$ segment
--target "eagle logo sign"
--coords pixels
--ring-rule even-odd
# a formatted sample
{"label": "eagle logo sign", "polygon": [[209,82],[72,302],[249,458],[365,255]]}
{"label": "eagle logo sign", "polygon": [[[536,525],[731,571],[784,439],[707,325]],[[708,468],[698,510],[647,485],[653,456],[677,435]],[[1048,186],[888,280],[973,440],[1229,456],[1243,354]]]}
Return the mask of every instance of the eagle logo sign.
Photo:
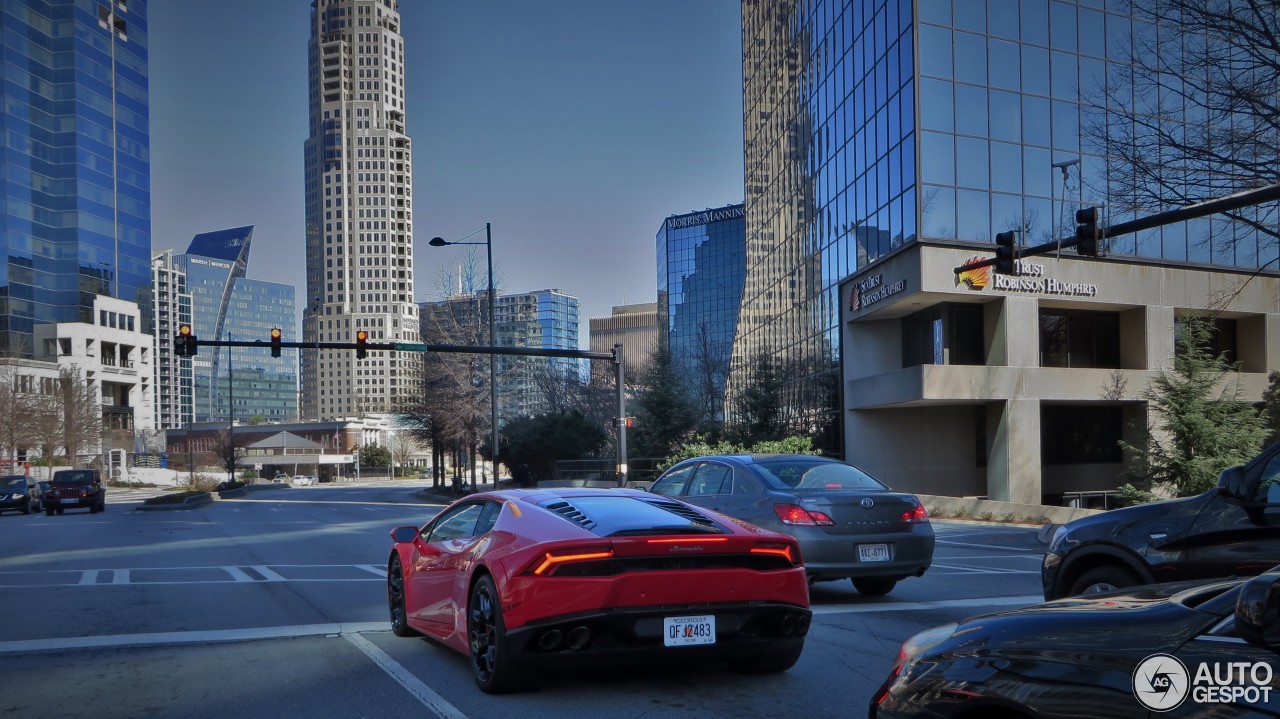
{"label": "eagle logo sign", "polygon": [[[989,266],[978,267],[970,269],[963,269],[958,276],[958,281],[966,285],[969,289],[976,290],[980,290],[984,288],[989,284],[991,275],[991,267]],[[969,260],[967,264],[979,262],[985,258],[975,256]]]}

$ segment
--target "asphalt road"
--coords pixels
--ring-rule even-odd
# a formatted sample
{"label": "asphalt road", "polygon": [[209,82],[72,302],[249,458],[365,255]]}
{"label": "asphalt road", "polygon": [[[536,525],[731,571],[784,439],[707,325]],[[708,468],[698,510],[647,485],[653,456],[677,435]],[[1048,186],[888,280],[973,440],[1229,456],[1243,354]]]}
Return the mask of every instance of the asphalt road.
{"label": "asphalt road", "polygon": [[1034,603],[1039,597],[1039,546],[1033,528],[935,521],[938,543],[934,566],[925,577],[905,580],[886,598],[861,597],[847,581],[813,586],[814,623],[801,660],[790,672],[772,676],[740,676],[719,667],[667,667],[554,678],[535,692],[499,697],[484,696],[473,685],[463,656],[422,639],[397,639],[387,628],[383,569],[393,526],[424,523],[439,508],[416,497],[420,482],[386,482],[274,489],[184,512],[133,512],[146,491],[111,490],[104,515],[72,510],[61,516],[3,514],[0,526],[0,716],[37,717],[402,717],[560,719],[568,706],[576,717],[863,717],[871,695],[888,673],[901,642],[916,631],[960,618]]}

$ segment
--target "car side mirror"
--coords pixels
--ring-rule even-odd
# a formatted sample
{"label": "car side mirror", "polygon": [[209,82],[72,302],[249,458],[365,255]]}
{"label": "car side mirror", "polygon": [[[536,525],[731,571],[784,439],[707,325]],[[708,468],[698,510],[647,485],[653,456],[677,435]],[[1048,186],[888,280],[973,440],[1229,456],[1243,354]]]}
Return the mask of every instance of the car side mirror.
{"label": "car side mirror", "polygon": [[1275,651],[1280,651],[1280,569],[1275,569],[1245,582],[1242,586],[1238,597],[1234,615],[1237,632],[1248,643]]}
{"label": "car side mirror", "polygon": [[1242,466],[1234,466],[1225,470],[1220,474],[1217,485],[1220,492],[1234,499],[1247,499],[1244,489],[1245,478]]}
{"label": "car side mirror", "polygon": [[415,526],[402,526],[396,528],[391,531],[390,535],[395,543],[410,543],[415,540],[419,533],[419,528]]}

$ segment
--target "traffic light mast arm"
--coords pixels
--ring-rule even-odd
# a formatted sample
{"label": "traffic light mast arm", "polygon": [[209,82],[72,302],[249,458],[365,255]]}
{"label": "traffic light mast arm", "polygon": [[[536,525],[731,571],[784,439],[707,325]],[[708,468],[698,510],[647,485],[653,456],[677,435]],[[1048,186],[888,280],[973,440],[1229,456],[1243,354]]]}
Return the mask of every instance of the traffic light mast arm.
{"label": "traffic light mast arm", "polygon": [[[1260,188],[1240,192],[1224,197],[1154,214],[1150,216],[1099,228],[1098,239],[1104,239],[1124,235],[1191,219],[1273,201],[1280,200],[1280,182]],[[1074,247],[1080,243],[1079,238],[1075,236],[1026,248],[1018,253],[1020,257],[1025,257],[1046,254],[1062,248]],[[998,259],[994,257],[955,267],[954,271],[957,275],[964,271],[998,264]]]}

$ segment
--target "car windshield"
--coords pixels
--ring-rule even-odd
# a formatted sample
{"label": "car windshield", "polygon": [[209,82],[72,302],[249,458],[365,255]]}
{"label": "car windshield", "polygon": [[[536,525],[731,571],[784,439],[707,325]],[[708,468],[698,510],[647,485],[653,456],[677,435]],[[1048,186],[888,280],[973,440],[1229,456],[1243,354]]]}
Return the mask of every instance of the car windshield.
{"label": "car windshield", "polygon": [[92,482],[92,472],[88,471],[62,471],[54,474],[53,478],[53,482],[60,483],[88,484]]}
{"label": "car windshield", "polygon": [[850,490],[848,489],[877,490],[887,489],[885,485],[853,466],[841,463],[799,459],[759,460],[754,466],[762,478],[775,489]]}

